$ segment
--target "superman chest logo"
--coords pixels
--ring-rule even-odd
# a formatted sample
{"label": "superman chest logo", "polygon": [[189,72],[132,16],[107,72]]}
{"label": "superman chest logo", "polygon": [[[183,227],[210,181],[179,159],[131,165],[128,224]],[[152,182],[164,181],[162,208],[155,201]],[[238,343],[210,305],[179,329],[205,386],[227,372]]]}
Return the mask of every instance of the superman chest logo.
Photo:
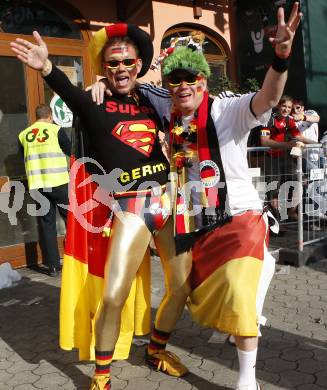
{"label": "superman chest logo", "polygon": [[112,131],[112,135],[125,144],[135,149],[145,155],[145,156],[149,157],[152,151],[155,140],[156,134],[156,126],[153,120],[140,120],[138,121],[122,121],[118,123]]}

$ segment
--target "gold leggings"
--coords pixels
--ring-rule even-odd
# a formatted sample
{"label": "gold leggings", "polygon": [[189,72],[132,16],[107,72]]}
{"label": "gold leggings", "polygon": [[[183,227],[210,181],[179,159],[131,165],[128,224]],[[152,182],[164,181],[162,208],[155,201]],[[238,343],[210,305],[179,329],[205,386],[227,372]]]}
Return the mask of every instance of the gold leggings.
{"label": "gold leggings", "polygon": [[[152,236],[143,220],[133,213],[123,212],[121,218],[115,217],[112,226],[112,233],[107,253],[104,280],[103,302],[95,325],[96,337],[96,348],[101,351],[113,351],[119,335],[122,309],[130,291],[133,280],[146,252]],[[171,215],[161,230],[153,237],[160,256],[165,277],[166,292],[157,312],[155,323],[157,329],[170,333],[174,328],[183,311],[186,300],[190,292],[189,277],[192,265],[191,251],[176,256],[173,235],[173,221]]]}

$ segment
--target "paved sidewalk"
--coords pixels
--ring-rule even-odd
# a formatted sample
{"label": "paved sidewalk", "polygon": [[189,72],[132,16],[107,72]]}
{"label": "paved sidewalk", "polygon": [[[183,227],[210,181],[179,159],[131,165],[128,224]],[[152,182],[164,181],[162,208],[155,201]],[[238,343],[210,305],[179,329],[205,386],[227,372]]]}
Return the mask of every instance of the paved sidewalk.
{"label": "paved sidewalk", "polygon": [[[263,337],[260,343],[257,368],[257,377],[266,390],[288,389],[309,390],[327,389],[327,260],[319,262],[316,266],[299,268],[285,267],[274,278],[267,297],[264,313],[268,318],[267,326],[263,330]],[[78,362],[77,352],[66,352],[58,349],[58,311],[60,279],[38,274],[28,269],[19,270],[23,278],[15,287],[0,290],[0,390],[71,389],[87,389],[93,370],[93,364]],[[190,374],[183,379],[175,379],[149,369],[144,363],[144,346],[140,338],[132,348],[130,360],[113,363],[113,389],[140,390],[189,390],[193,389],[206,390],[232,389],[237,377],[237,358],[235,348],[225,343],[225,336],[207,329],[202,329],[192,322],[186,310],[171,339],[171,350],[179,355],[190,370]],[[153,260],[153,307],[157,307],[163,292],[163,283],[160,262]]]}

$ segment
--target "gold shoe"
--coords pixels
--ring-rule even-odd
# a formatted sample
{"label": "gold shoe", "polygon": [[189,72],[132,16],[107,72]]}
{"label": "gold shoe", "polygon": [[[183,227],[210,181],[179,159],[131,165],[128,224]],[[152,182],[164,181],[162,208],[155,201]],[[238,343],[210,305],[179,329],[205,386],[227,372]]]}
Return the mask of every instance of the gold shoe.
{"label": "gold shoe", "polygon": [[146,349],[146,355],[145,359],[148,365],[152,367],[169,375],[176,377],[181,377],[187,374],[188,370],[181,362],[178,356],[171,352],[170,351],[162,350],[157,351],[150,355]]}
{"label": "gold shoe", "polygon": [[94,375],[90,388],[90,390],[110,390],[111,388],[110,375]]}

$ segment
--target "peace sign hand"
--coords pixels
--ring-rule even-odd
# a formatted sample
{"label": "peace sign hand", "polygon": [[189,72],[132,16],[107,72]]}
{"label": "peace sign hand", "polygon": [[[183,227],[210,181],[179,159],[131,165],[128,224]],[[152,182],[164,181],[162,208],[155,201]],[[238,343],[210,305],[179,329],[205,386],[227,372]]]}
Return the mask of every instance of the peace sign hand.
{"label": "peace sign hand", "polygon": [[300,22],[303,14],[298,11],[299,7],[299,2],[294,2],[291,13],[289,19],[285,24],[284,13],[284,9],[281,7],[279,8],[277,13],[278,27],[276,35],[274,38],[269,38],[270,41],[275,48],[276,55],[281,58],[287,58],[290,54],[293,41],[295,34]]}
{"label": "peace sign hand", "polygon": [[16,55],[18,59],[30,67],[36,70],[42,70],[45,64],[48,57],[48,50],[46,45],[37,31],[33,31],[33,35],[37,44],[34,44],[24,39],[18,38],[13,42],[10,43],[11,49]]}

